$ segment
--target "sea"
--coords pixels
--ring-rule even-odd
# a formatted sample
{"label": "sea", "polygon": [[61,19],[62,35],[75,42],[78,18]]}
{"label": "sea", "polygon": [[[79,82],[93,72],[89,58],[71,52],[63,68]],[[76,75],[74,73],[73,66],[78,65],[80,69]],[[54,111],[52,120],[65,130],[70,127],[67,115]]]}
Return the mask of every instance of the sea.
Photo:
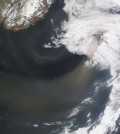
{"label": "sea", "polygon": [[0,134],[120,134],[120,57],[120,0],[100,0],[56,0],[52,5],[43,19],[30,26],[29,28],[15,32],[11,30],[6,30],[2,24],[0,24]]}

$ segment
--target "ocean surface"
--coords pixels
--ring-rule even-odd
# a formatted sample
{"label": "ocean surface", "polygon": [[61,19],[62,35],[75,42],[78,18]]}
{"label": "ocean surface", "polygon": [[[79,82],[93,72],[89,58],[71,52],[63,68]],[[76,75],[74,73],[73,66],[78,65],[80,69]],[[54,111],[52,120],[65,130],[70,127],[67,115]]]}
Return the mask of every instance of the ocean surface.
{"label": "ocean surface", "polygon": [[0,30],[0,134],[119,134],[120,132],[120,85],[120,40],[120,0],[108,0],[110,1],[102,0],[101,1],[95,0],[56,0],[43,20],[38,21],[36,24],[27,29],[16,32],[5,30],[1,23]]}

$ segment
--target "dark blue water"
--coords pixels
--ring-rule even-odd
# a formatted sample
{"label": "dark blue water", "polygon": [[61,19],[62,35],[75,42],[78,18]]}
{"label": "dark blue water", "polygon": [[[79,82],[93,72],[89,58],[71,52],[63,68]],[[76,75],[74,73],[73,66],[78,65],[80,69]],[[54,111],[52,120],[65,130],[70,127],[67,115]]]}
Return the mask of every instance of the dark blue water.
{"label": "dark blue water", "polygon": [[[94,83],[99,80],[104,81],[110,77],[109,70],[99,72],[96,68],[87,69],[83,65],[87,58],[85,55],[78,55],[70,53],[61,43],[59,48],[54,48],[55,44],[52,42],[51,38],[53,35],[56,39],[60,33],[65,32],[61,30],[61,23],[64,21],[68,21],[69,19],[67,15],[63,10],[64,4],[64,0],[57,0],[52,6],[47,14],[44,19],[38,22],[34,25],[27,29],[18,32],[14,32],[5,30],[1,25],[0,30],[0,134],[59,134],[63,130],[65,126],[69,126],[72,121],[71,133],[81,127],[86,126],[88,118],[87,117],[88,113],[91,112],[91,117],[93,122],[97,118],[104,109],[105,105],[108,101],[110,90],[103,86],[95,95],[94,90]],[[79,106],[84,108],[80,111],[74,116],[68,117],[72,109]],[[82,100],[90,96],[95,101],[91,104],[87,104],[85,105],[81,104]],[[47,43],[51,43],[52,48],[46,48],[42,47]],[[58,29],[56,34],[56,28]],[[52,18],[53,24],[51,21]]]}
{"label": "dark blue water", "polygon": [[[4,30],[1,26],[0,35],[0,69],[3,71],[16,74],[33,77],[43,77],[47,78],[48,77],[53,78],[74,68],[82,58],[76,55],[74,55],[68,52],[64,46],[62,46],[58,48],[47,49],[43,47],[46,44],[51,43],[51,46],[55,46],[51,39],[54,35],[55,39],[59,33],[64,32],[65,31],[61,31],[61,22],[65,21],[66,20],[67,22],[68,17],[66,13],[63,10],[64,2],[62,1],[56,1],[52,6],[49,11],[48,13],[42,21],[40,21],[33,26],[32,26],[28,29],[17,32],[8,31]],[[57,33],[56,32],[55,28],[59,29]],[[53,22],[52,24],[51,20],[52,18]],[[75,62],[72,65],[71,62]]]}

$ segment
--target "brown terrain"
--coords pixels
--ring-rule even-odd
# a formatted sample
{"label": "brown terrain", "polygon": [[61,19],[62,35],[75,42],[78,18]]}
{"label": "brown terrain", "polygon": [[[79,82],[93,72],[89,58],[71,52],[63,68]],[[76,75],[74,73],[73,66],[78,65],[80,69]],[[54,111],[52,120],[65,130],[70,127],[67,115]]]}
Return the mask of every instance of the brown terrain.
{"label": "brown terrain", "polygon": [[0,23],[3,23],[5,29],[9,29],[10,30],[16,31],[27,28],[31,25],[32,25],[37,21],[43,18],[48,11],[50,7],[54,0],[23,0],[0,0]]}

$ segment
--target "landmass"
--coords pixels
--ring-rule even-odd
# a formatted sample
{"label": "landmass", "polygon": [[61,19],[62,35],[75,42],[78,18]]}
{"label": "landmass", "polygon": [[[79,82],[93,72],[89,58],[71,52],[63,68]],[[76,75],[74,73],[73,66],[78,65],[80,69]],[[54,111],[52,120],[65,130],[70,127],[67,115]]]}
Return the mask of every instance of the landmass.
{"label": "landmass", "polygon": [[31,25],[35,24],[35,22],[43,18],[48,11],[51,5],[55,0],[0,0],[0,23],[3,23],[5,29],[9,29],[15,31],[16,31],[27,28]]}

